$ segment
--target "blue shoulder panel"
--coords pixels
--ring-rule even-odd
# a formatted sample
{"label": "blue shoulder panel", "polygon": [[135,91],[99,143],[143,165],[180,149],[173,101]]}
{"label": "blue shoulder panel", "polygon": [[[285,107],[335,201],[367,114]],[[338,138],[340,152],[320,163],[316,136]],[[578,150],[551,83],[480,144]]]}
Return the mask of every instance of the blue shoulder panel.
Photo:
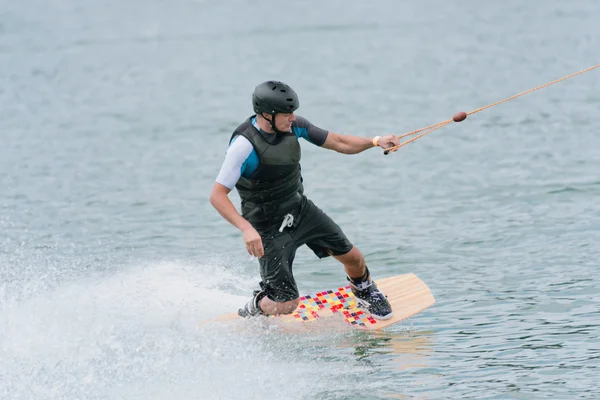
{"label": "blue shoulder panel", "polygon": [[[251,152],[242,164],[240,174],[246,178],[250,178],[254,173],[257,169],[259,164],[259,160],[258,156],[256,152],[253,147]],[[236,139],[240,136],[237,136],[231,141],[230,146]]]}
{"label": "blue shoulder panel", "polygon": [[297,126],[293,125],[292,124],[292,129],[297,138],[302,138],[312,143],[309,138],[308,131],[306,128],[301,128]]}

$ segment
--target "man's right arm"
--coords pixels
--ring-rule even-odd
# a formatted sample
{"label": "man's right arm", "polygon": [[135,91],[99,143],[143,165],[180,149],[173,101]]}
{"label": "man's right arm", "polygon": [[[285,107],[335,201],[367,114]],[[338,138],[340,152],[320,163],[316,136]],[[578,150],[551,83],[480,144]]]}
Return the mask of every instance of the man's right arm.
{"label": "man's right arm", "polygon": [[251,224],[244,218],[240,215],[231,201],[228,196],[246,168],[256,168],[257,159],[252,158],[253,147],[247,139],[243,137],[238,137],[229,147],[223,164],[211,191],[210,202],[219,213],[224,218],[243,233],[243,237],[248,253],[252,256],[260,258],[264,255],[264,251],[261,237]]}
{"label": "man's right arm", "polygon": [[210,202],[217,211],[230,223],[241,231],[252,226],[249,222],[240,215],[231,201],[228,196],[231,190],[227,187],[217,182],[214,183],[210,197]]}
{"label": "man's right arm", "polygon": [[210,198],[210,202],[225,219],[240,230],[242,232],[245,245],[249,255],[259,258],[263,257],[264,251],[260,235],[249,222],[238,213],[228,196],[228,194],[231,190],[225,186],[219,183],[214,183]]}

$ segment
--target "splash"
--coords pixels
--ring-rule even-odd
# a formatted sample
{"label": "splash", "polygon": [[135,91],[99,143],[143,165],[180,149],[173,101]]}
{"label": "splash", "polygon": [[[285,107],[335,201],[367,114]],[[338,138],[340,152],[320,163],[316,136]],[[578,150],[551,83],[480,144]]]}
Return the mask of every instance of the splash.
{"label": "splash", "polygon": [[[3,297],[0,322],[0,398],[45,399],[79,398],[98,399],[112,398],[247,399],[281,398],[296,399],[320,397],[323,393],[352,393],[353,381],[370,367],[354,363],[352,352],[344,343],[348,341],[349,331],[326,334],[290,335],[249,324],[243,332],[226,328],[199,329],[199,321],[234,310],[246,301],[254,282],[243,269],[211,263],[200,265],[167,264],[133,267],[113,274],[62,284],[22,300]],[[365,385],[378,386],[377,381]]]}

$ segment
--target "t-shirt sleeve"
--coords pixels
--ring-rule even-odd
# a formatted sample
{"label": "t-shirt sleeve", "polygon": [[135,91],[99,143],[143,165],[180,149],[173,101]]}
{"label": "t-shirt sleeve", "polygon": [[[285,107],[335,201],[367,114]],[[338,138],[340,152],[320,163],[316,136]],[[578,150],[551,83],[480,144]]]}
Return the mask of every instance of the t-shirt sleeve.
{"label": "t-shirt sleeve", "polygon": [[244,136],[236,136],[227,150],[223,164],[217,177],[216,182],[232,190],[242,175],[256,168],[255,164],[258,160],[253,157],[255,153],[252,145]]}
{"label": "t-shirt sleeve", "polygon": [[319,146],[323,145],[328,135],[328,131],[315,126],[306,119],[300,116],[296,116],[296,120],[292,126],[293,131],[296,135],[297,139],[301,137],[313,144]]}

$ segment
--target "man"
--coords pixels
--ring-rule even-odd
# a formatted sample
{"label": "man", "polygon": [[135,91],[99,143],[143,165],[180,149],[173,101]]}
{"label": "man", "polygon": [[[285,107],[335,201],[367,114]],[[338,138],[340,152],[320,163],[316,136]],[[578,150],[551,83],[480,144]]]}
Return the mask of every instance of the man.
{"label": "man", "polygon": [[[297,248],[305,244],[320,258],[332,256],[343,264],[354,294],[376,319],[388,319],[393,315],[389,302],[373,281],[361,252],[353,246],[337,224],[304,195],[300,166],[300,137],[317,146],[347,154],[356,154],[373,147],[389,148],[400,143],[394,135],[370,138],[337,134],[320,129],[295,113],[299,106],[298,96],[291,87],[279,81],[267,81],[257,86],[251,96],[255,114],[236,128],[231,137],[224,161],[212,190],[210,202],[224,218],[241,231],[248,253],[260,260],[261,288],[237,314],[244,317],[293,313],[299,302],[298,289],[292,273],[292,265]],[[242,216],[238,213],[228,196],[233,187],[238,190],[241,200]]]}

